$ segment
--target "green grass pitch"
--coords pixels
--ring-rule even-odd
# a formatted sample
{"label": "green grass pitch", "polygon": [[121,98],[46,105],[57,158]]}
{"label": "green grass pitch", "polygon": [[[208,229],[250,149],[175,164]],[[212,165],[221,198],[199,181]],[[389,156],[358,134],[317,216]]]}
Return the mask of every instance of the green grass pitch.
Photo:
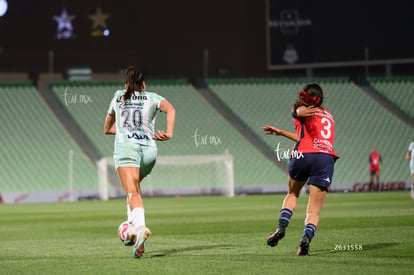
{"label": "green grass pitch", "polygon": [[275,230],[278,215],[284,195],[245,196],[232,198],[216,197],[159,198],[145,198],[147,226],[152,230],[153,235],[147,243],[145,255],[141,260],[132,259],[132,248],[123,246],[117,235],[118,225],[126,219],[125,200],[95,201],[85,201],[70,203],[0,205],[0,274],[238,274],[414,274],[414,202],[407,192],[382,192],[378,193],[365,193],[329,194],[321,214],[321,220],[312,244],[309,257],[299,257],[295,255],[302,232],[307,200],[307,195],[302,196],[284,238],[277,247],[271,248],[266,245],[266,238]]}

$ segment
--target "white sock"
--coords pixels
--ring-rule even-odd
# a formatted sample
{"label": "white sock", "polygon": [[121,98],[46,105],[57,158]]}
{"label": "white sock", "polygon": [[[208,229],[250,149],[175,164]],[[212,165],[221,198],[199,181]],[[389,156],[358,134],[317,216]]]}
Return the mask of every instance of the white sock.
{"label": "white sock", "polygon": [[131,212],[130,206],[131,205],[127,203],[127,217],[129,217]]}
{"label": "white sock", "polygon": [[137,207],[133,209],[128,216],[128,220],[133,223],[136,227],[137,228],[141,226],[145,226],[145,221],[144,208]]}

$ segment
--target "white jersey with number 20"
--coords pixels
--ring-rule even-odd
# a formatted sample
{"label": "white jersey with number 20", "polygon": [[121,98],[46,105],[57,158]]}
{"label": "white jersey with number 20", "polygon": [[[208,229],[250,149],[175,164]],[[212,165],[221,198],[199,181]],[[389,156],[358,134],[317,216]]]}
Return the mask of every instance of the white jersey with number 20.
{"label": "white jersey with number 20", "polygon": [[111,102],[108,112],[111,115],[115,115],[116,121],[116,131],[115,144],[136,143],[149,146],[156,146],[156,142],[152,139],[154,136],[154,130],[156,114],[160,109],[161,101],[165,99],[158,94],[146,91],[139,92],[135,91],[132,95],[130,100],[125,101],[123,97],[125,90],[119,90],[115,92],[114,97]]}

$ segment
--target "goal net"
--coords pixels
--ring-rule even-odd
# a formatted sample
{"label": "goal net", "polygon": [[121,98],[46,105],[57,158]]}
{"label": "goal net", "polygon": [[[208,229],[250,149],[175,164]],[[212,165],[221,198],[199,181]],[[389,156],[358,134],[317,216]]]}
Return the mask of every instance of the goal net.
{"label": "goal net", "polygon": [[[234,189],[233,155],[227,153],[220,155],[196,155],[174,156],[159,156],[155,166],[151,174],[144,179],[141,185],[141,189],[144,196],[170,196],[193,195],[219,195],[233,197],[235,188]],[[117,197],[126,195],[122,189],[115,170],[113,157],[106,157],[97,161],[99,186],[99,194],[101,199],[106,200],[110,197]]]}

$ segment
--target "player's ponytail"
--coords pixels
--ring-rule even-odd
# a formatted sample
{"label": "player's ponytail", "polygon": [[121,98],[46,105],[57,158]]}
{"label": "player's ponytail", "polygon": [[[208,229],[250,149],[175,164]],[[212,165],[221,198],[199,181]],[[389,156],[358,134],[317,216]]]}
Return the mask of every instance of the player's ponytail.
{"label": "player's ponytail", "polygon": [[319,107],[322,105],[324,97],[323,96],[323,91],[321,87],[318,84],[314,83],[308,83],[303,89],[303,90],[298,93],[299,97],[299,98],[293,106],[294,111],[295,110],[301,106],[310,106]]}
{"label": "player's ponytail", "polygon": [[124,97],[124,101],[130,100],[134,91],[142,91],[143,88],[144,78],[142,73],[135,70],[134,66],[130,66],[126,69],[125,76],[125,80],[127,87],[126,91],[123,96]]}

